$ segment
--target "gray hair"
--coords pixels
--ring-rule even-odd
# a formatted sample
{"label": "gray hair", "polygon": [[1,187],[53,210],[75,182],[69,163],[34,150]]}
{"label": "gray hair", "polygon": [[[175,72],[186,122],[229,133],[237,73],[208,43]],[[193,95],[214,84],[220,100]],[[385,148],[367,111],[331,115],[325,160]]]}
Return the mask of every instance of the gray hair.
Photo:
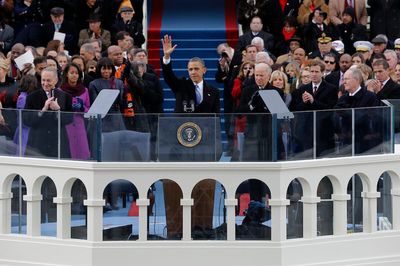
{"label": "gray hair", "polygon": [[46,68],[42,70],[42,74],[44,72],[48,72],[52,73],[53,77],[57,80],[58,80],[58,74],[57,70],[51,67],[46,67]]}
{"label": "gray hair", "polygon": [[263,48],[264,46],[264,40],[261,38],[257,36],[258,37],[254,37],[251,42],[251,44],[255,45],[256,44],[261,44]]}
{"label": "gray hair", "polygon": [[363,83],[364,79],[363,78],[362,73],[360,69],[356,67],[352,68],[351,68],[346,71],[350,71],[350,73],[352,76],[354,78],[359,81],[360,84]]}
{"label": "gray hair", "polygon": [[258,63],[267,63],[268,65],[268,61],[270,58],[269,54],[267,52],[261,51],[256,54],[255,62]]}
{"label": "gray hair", "polygon": [[272,68],[266,63],[262,62],[263,63],[258,63],[255,65],[255,69],[260,68],[265,69],[268,73],[269,74],[273,73],[272,72]]}
{"label": "gray hair", "polygon": [[95,54],[95,50],[94,46],[90,43],[86,43],[82,45],[81,48],[82,49],[87,52],[94,54]]}

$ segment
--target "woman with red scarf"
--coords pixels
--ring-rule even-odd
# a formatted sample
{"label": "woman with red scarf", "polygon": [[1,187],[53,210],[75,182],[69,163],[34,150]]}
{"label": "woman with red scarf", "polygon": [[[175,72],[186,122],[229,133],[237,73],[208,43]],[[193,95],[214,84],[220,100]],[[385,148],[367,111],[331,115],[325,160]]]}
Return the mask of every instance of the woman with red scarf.
{"label": "woman with red scarf", "polygon": [[283,26],[281,32],[281,36],[277,38],[277,39],[275,43],[275,53],[276,55],[280,55],[288,53],[290,50],[289,48],[290,42],[294,36],[297,38],[301,38],[302,34],[302,30],[299,27],[295,17],[291,16],[287,16],[284,20]]}
{"label": "woman with red scarf", "polygon": [[[68,63],[63,72],[63,81],[60,88],[65,92],[72,96],[72,109],[75,114],[73,114],[73,122],[67,125],[66,127],[70,148],[71,158],[74,159],[86,160],[90,158],[90,153],[83,113],[88,111],[90,104],[88,89],[82,84],[82,73],[78,65],[74,63]],[[68,116],[71,114],[62,114]]]}

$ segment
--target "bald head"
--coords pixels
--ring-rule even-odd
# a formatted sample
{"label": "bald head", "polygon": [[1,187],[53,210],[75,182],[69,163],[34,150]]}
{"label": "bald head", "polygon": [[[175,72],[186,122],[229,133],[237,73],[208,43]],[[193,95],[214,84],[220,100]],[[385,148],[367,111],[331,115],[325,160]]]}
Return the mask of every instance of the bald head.
{"label": "bald head", "polygon": [[114,45],[111,46],[107,48],[109,49],[107,50],[108,54],[108,58],[110,58],[115,66],[120,66],[123,62],[123,58],[122,51],[121,47]]}

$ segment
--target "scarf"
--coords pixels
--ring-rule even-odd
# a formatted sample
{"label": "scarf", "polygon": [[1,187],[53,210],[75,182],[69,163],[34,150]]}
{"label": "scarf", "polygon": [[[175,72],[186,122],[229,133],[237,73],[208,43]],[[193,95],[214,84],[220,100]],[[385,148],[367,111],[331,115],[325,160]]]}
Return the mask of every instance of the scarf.
{"label": "scarf", "polygon": [[85,87],[80,81],[76,86],[72,86],[67,83],[65,83],[60,86],[61,90],[69,94],[73,97],[74,97],[82,95],[85,91]]}
{"label": "scarf", "polygon": [[286,31],[284,26],[282,30],[282,34],[283,36],[285,41],[287,41],[293,37],[291,36],[294,36],[296,32],[296,30],[294,30],[290,32]]}

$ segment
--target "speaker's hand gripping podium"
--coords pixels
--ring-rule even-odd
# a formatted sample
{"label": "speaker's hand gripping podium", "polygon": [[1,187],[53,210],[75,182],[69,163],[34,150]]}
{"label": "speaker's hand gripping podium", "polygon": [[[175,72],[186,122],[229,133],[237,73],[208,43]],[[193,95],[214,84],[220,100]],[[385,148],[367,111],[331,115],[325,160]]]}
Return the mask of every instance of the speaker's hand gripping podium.
{"label": "speaker's hand gripping podium", "polygon": [[277,149],[278,151],[277,144],[279,135],[278,134],[278,120],[289,120],[295,117],[294,116],[293,113],[289,111],[286,105],[277,91],[273,90],[260,90],[259,93],[264,103],[269,110],[271,114],[272,118],[272,161],[277,161]]}
{"label": "speaker's hand gripping podium", "polygon": [[97,131],[96,129],[97,149],[97,160],[101,162],[101,157],[102,151],[101,147],[102,119],[107,115],[109,111],[119,94],[119,90],[105,89],[100,91],[100,92],[91,106],[87,113],[83,116],[91,121],[96,120],[96,125]]}

